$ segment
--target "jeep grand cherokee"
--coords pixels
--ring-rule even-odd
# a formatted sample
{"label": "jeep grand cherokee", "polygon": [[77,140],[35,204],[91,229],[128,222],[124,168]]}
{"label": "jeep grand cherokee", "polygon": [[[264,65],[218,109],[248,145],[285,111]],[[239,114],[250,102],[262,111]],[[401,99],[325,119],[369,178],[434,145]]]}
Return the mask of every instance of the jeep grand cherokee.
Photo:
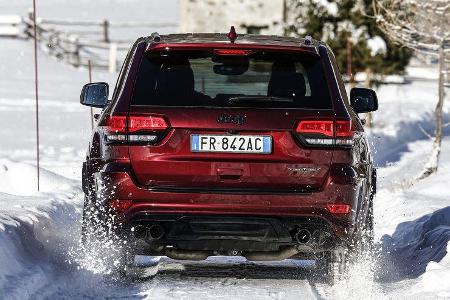
{"label": "jeep grand cherokee", "polygon": [[103,108],[91,140],[83,168],[83,188],[86,195],[83,222],[83,240],[95,239],[99,227],[108,227],[119,240],[127,242],[123,248],[122,266],[130,265],[135,254],[162,255],[175,259],[202,260],[214,255],[239,255],[251,260],[315,259],[330,277],[343,272],[350,252],[354,251],[365,237],[370,240],[373,228],[372,202],[376,177],[371,155],[358,114],[377,110],[376,94],[370,89],[354,88],[348,97],[332,51],[326,44],[312,39],[254,35],[236,35],[233,30],[228,34],[187,34],[153,35],[137,40],[129,52],[122,67],[112,97],[108,100],[108,85],[104,83],[89,83],[82,89],[81,104]]}

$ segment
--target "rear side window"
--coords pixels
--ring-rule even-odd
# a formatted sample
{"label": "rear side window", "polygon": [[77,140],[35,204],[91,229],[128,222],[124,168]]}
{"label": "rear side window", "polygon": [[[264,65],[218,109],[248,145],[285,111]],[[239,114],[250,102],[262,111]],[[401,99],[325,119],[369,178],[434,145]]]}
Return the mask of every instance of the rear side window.
{"label": "rear side window", "polygon": [[151,52],[146,54],[141,63],[136,82],[131,105],[209,107],[300,108],[331,109],[331,103],[328,87],[320,58],[315,56],[302,54],[301,55],[273,53],[254,53],[247,56],[216,55],[209,52],[190,51],[165,53]]}

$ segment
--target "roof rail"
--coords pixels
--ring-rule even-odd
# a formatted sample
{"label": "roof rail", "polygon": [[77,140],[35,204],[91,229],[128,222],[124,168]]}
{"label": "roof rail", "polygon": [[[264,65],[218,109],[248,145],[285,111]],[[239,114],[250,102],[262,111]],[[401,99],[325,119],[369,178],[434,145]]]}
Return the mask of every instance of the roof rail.
{"label": "roof rail", "polygon": [[306,45],[310,45],[312,44],[312,40],[313,40],[311,36],[310,35],[306,35],[308,36],[305,36],[304,40],[304,44]]}
{"label": "roof rail", "polygon": [[158,32],[153,32],[150,37],[153,42],[157,43],[161,42],[161,37]]}

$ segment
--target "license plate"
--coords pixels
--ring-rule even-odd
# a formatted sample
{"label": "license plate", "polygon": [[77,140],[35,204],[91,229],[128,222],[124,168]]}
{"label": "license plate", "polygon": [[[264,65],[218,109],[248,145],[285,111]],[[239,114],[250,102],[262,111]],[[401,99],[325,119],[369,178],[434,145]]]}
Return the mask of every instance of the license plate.
{"label": "license plate", "polygon": [[249,153],[270,154],[272,150],[272,140],[271,136],[238,135],[191,135],[191,152],[214,152],[237,153]]}

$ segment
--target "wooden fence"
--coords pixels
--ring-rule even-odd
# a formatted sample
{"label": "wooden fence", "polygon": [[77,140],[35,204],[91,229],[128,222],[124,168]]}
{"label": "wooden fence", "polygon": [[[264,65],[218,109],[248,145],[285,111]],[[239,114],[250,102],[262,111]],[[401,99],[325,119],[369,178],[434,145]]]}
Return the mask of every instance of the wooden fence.
{"label": "wooden fence", "polygon": [[0,15],[0,37],[16,37],[20,35],[21,31],[20,26],[22,23],[22,19],[20,16],[14,15]]}
{"label": "wooden fence", "polygon": [[[43,19],[37,18],[37,37],[42,49],[46,51],[51,55],[73,66],[87,66],[90,59],[93,68],[107,69],[111,72],[116,72],[125,56],[130,46],[134,41],[137,35],[136,29],[140,29],[148,35],[156,29],[167,28],[172,28],[176,29],[177,24],[173,23],[131,22],[111,22],[108,20],[92,21],[82,20],[57,20]],[[25,17],[14,15],[0,15],[0,37],[33,38],[34,32],[31,12]],[[445,85],[450,87],[450,69],[445,72]],[[122,31],[122,38],[115,37],[115,31]],[[446,65],[450,64],[450,50],[446,58]]]}
{"label": "wooden fence", "polygon": [[[172,28],[176,29],[177,24],[173,23],[129,22],[111,22],[108,20],[92,21],[57,20],[41,19],[37,18],[37,38],[41,46],[48,54],[76,67],[81,66],[87,66],[90,59],[93,68],[107,69],[111,72],[116,72],[131,45],[137,37],[136,29],[139,29],[148,35],[157,28]],[[33,17],[31,12],[25,18],[13,18],[15,25],[9,24],[11,32],[17,37],[30,38],[34,38]],[[0,29],[2,19],[0,17]],[[122,34],[114,34],[120,31]]]}

